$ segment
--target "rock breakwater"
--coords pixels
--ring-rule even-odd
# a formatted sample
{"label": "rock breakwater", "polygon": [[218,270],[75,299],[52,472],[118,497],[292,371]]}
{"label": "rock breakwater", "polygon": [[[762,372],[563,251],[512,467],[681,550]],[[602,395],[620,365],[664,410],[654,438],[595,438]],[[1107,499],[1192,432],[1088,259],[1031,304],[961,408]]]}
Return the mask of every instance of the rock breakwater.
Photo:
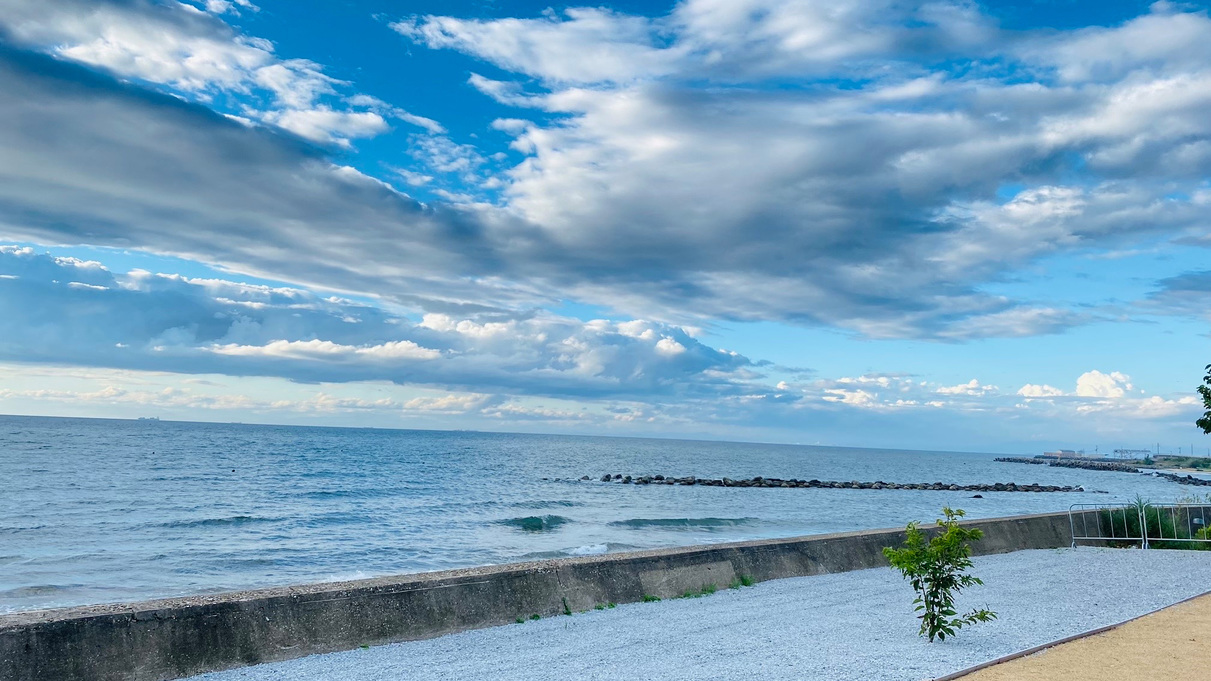
{"label": "rock breakwater", "polygon": [[1156,477],[1163,478],[1180,484],[1196,486],[1211,486],[1211,480],[1203,478],[1197,478],[1190,475],[1182,475],[1170,473],[1166,473],[1157,471],[1150,474]]}
{"label": "rock breakwater", "polygon": [[872,482],[850,481],[834,481],[768,478],[759,476],[749,479],[678,477],[659,475],[646,475],[636,476],[617,474],[605,474],[600,477],[600,482],[621,484],[735,487],[788,488],[848,489],[948,491],[999,492],[1084,492],[1083,487],[1029,484],[1021,485],[1014,483],[972,484],[962,485],[942,482],[926,483],[899,483],[879,481]]}
{"label": "rock breakwater", "polygon": [[1002,462],[1019,463],[1039,465],[1045,464],[1051,467],[1069,468],[1102,471],[1133,473],[1142,473],[1141,469],[1130,465],[1110,462],[1074,459],[1059,459],[1012,457],[998,457],[993,461]]}

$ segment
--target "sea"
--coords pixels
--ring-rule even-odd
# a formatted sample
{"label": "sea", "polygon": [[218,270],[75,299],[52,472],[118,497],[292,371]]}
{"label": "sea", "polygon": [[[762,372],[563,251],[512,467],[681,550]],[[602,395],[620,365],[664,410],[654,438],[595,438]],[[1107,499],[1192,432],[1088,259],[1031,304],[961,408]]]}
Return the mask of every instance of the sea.
{"label": "sea", "polygon": [[[946,504],[977,518],[1067,510],[1071,504],[1133,500],[1172,501],[1193,489],[1149,476],[993,462],[994,454],[579,436],[0,416],[0,613],[357,578],[650,548],[902,526],[911,520],[932,521]],[[848,481],[979,483],[1009,482],[1085,486],[1086,493],[1033,493],[932,491],[641,486],[599,481],[604,474],[750,478],[755,476]]]}

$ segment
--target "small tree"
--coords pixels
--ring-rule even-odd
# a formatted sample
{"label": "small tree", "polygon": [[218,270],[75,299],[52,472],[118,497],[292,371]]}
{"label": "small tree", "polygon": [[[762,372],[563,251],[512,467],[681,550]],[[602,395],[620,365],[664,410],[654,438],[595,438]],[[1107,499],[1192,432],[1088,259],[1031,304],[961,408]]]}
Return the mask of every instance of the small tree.
{"label": "small tree", "polygon": [[1203,380],[1203,384],[1198,386],[1197,390],[1203,400],[1205,411],[1202,417],[1196,421],[1196,426],[1202,429],[1205,434],[1211,434],[1211,363],[1205,367],[1206,374]]}
{"label": "small tree", "polygon": [[981,609],[959,616],[955,610],[954,599],[957,594],[967,587],[983,584],[981,580],[964,572],[972,566],[970,542],[983,538],[982,530],[965,528],[958,523],[966,512],[945,507],[941,510],[946,518],[935,521],[940,531],[928,541],[916,522],[908,523],[906,540],[901,548],[885,547],[883,553],[911,584],[918,596],[913,602],[922,622],[919,633],[931,642],[954,636],[956,630],[966,625],[993,620],[997,614],[988,610]]}

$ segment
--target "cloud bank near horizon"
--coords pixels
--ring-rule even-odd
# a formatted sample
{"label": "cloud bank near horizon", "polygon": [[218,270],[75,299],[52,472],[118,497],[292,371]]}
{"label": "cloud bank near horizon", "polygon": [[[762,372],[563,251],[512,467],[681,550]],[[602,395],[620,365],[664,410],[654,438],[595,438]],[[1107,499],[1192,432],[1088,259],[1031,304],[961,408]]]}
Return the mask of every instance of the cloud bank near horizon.
{"label": "cloud bank near horizon", "polygon": [[[585,321],[545,314],[522,318],[464,319],[430,312],[417,321],[356,301],[289,288],[134,271],[116,274],[97,262],[39,253],[29,248],[0,246],[1,362],[105,367],[81,389],[0,389],[0,402],[67,406],[112,405],[234,414],[372,415],[408,419],[424,416],[472,418],[482,428],[497,423],[589,428],[605,433],[640,421],[655,432],[686,433],[791,432],[809,427],[820,433],[861,432],[863,422],[877,417],[889,436],[924,439],[931,430],[945,426],[970,435],[987,430],[986,418],[993,415],[1007,433],[1011,426],[1041,428],[1083,419],[1098,435],[1132,436],[1132,422],[1173,423],[1188,419],[1197,408],[1196,398],[1147,395],[1120,372],[1085,371],[1070,390],[1030,383],[1015,391],[977,380],[946,386],[910,375],[819,376],[797,369],[795,381],[773,379],[777,367],[701,343],[690,330],[653,322]],[[199,388],[210,381],[165,379],[193,375],[284,378],[301,385],[291,398],[267,398]],[[358,396],[356,387],[388,382],[408,389],[376,397]],[[144,385],[168,380],[155,391]]]}

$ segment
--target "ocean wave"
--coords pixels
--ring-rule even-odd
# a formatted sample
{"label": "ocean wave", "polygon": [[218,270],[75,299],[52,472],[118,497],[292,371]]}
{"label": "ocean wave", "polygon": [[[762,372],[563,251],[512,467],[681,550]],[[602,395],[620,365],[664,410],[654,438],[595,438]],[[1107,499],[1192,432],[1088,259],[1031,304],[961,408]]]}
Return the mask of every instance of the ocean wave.
{"label": "ocean wave", "polygon": [[757,522],[757,518],[746,517],[740,518],[709,518],[668,518],[646,519],[641,518],[610,522],[609,526],[633,529],[647,529],[652,528],[665,529],[710,530],[747,525]]}
{"label": "ocean wave", "polygon": [[551,531],[556,529],[563,525],[571,522],[571,520],[565,517],[556,515],[543,515],[541,516],[529,516],[513,518],[497,521],[498,523],[516,528],[526,532],[540,532]]}
{"label": "ocean wave", "polygon": [[277,522],[280,518],[269,518],[265,517],[240,515],[228,517],[173,521],[158,524],[157,527],[172,528],[194,528],[240,526],[260,523]]}
{"label": "ocean wave", "polygon": [[6,526],[0,527],[0,535],[5,535],[10,534],[14,535],[23,532],[37,531],[40,530],[45,529],[49,526],[42,524],[37,525],[27,526]]}
{"label": "ocean wave", "polygon": [[391,489],[371,488],[359,488],[357,489],[337,489],[315,490],[301,493],[297,495],[302,498],[311,499],[348,498],[369,498],[385,496],[394,493]]}
{"label": "ocean wave", "polygon": [[548,508],[568,508],[584,505],[580,502],[569,500],[537,500],[535,501],[524,501],[512,503],[512,507],[523,508],[543,509]]}
{"label": "ocean wave", "polygon": [[528,553],[518,557],[522,560],[538,560],[560,558],[598,555],[638,549],[639,547],[629,544],[610,542],[603,542],[550,551],[543,551]]}
{"label": "ocean wave", "polygon": [[47,584],[45,585],[34,585],[19,587],[7,590],[0,591],[0,598],[27,598],[68,591],[79,587],[81,585],[63,585]]}

